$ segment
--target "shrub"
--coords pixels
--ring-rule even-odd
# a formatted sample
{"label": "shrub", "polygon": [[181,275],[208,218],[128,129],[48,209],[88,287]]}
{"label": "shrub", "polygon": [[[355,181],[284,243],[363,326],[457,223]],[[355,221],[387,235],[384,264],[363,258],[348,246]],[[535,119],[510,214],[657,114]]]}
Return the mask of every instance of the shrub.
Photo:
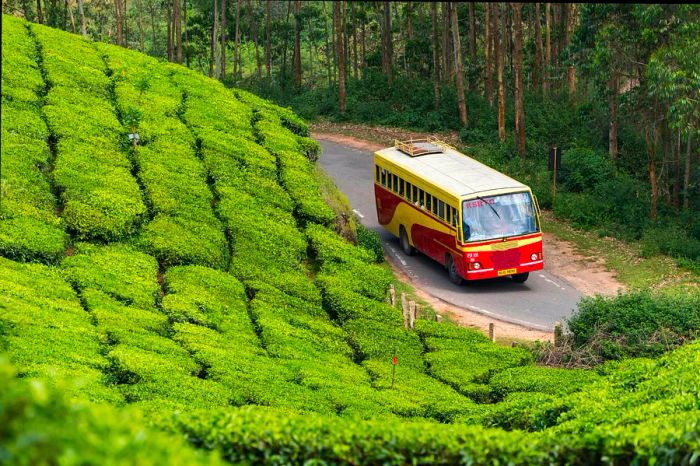
{"label": "shrub", "polygon": [[381,238],[377,232],[368,229],[358,221],[357,226],[357,237],[358,245],[363,247],[374,254],[374,260],[376,263],[380,263],[384,262],[384,250],[381,242]]}
{"label": "shrub", "polygon": [[691,293],[670,296],[662,294],[653,294],[648,291],[637,291],[610,298],[600,296],[585,298],[579,303],[577,311],[569,320],[568,324],[576,345],[594,345],[594,350],[604,359],[618,359],[623,357],[646,356],[655,356],[697,336],[697,330],[700,326],[700,296]]}

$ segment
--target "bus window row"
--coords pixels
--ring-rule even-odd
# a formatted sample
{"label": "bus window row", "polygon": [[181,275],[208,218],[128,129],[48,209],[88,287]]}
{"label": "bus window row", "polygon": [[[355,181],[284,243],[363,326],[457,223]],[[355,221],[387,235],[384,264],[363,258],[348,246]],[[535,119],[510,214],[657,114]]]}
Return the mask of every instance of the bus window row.
{"label": "bus window row", "polygon": [[458,213],[457,209],[420,188],[386,169],[375,164],[375,181],[384,187],[392,191],[404,199],[410,202],[456,228],[458,224]]}

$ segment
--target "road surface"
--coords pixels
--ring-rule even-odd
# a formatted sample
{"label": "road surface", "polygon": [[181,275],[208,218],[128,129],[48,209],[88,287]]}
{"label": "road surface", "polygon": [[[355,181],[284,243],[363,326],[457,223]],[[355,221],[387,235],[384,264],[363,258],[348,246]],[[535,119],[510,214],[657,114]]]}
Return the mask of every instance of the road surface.
{"label": "road surface", "polygon": [[452,305],[494,317],[499,320],[522,325],[535,329],[550,331],[556,321],[564,321],[573,311],[582,294],[563,278],[546,272],[547,249],[544,245],[545,269],[531,273],[528,281],[523,284],[515,284],[508,278],[472,281],[460,286],[451,283],[444,268],[436,262],[420,253],[413,256],[406,256],[400,248],[398,239],[378,224],[376,213],[372,178],[373,168],[373,154],[367,151],[343,146],[333,142],[320,140],[324,151],[319,163],[334,180],[339,188],[348,198],[354,211],[366,227],[380,234],[385,250],[411,279],[414,286]]}

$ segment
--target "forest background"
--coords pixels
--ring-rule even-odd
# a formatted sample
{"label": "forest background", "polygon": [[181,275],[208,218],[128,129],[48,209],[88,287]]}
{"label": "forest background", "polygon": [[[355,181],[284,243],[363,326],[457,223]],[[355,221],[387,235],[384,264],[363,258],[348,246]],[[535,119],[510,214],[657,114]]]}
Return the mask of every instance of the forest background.
{"label": "forest background", "polygon": [[[467,153],[532,185],[543,207],[552,208],[557,216],[601,235],[641,241],[644,255],[667,254],[676,258],[681,266],[700,274],[700,38],[700,7],[696,5],[540,3],[299,1],[241,0],[35,0],[3,0],[3,12],[180,63],[232,86],[244,88],[288,107],[310,120],[324,119],[393,126],[428,132],[456,131]],[[563,149],[563,168],[558,174],[556,199],[547,162],[552,145]]]}

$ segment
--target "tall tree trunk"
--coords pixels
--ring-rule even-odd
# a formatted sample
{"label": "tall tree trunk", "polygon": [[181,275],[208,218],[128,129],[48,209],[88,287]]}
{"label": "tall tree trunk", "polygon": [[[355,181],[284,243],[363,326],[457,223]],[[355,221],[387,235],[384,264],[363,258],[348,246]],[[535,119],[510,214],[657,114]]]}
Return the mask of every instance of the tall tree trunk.
{"label": "tall tree trunk", "polygon": [[190,63],[190,54],[188,34],[188,15],[187,17],[188,9],[187,0],[184,0],[184,38],[185,46],[184,44],[185,52],[185,57],[186,65],[189,69]]}
{"label": "tall tree trunk", "polygon": [[37,8],[37,15],[38,23],[40,24],[44,24],[43,12],[42,11],[41,0],[36,0]]}
{"label": "tall tree trunk", "polygon": [[170,4],[166,4],[165,12],[166,14],[166,32],[167,38],[166,45],[167,49],[166,52],[168,61],[171,62],[173,61],[173,35],[172,31],[173,27],[172,22],[172,13],[171,9]]}
{"label": "tall tree trunk", "polygon": [[469,52],[472,63],[476,62],[476,28],[475,7],[475,3],[470,1],[468,5],[469,23]]}
{"label": "tall tree trunk", "polygon": [[315,78],[313,56],[314,58],[314,51],[315,45],[313,36],[311,19],[309,18],[307,23],[308,27],[309,35],[308,33],[309,39],[309,82],[313,85]]}
{"label": "tall tree trunk", "polygon": [[344,114],[346,110],[345,67],[345,57],[343,39],[341,13],[341,3],[337,1],[333,3],[333,10],[334,24],[336,43],[336,51],[338,59],[339,107],[340,114]]}
{"label": "tall tree trunk", "polygon": [[391,86],[393,82],[393,72],[392,68],[393,56],[393,44],[391,18],[391,1],[384,1],[382,37],[382,67],[383,71],[387,77],[389,85]]}
{"label": "tall tree trunk", "polygon": [[76,32],[76,27],[74,15],[73,13],[72,2],[68,2],[68,9],[71,27],[71,32],[75,34]]}
{"label": "tall tree trunk", "polygon": [[250,16],[250,22],[252,29],[253,38],[255,47],[256,66],[257,74],[257,79],[259,83],[262,79],[262,67],[259,50],[258,29],[258,21],[253,9],[252,0],[249,0]]}
{"label": "tall tree trunk", "polygon": [[123,43],[124,47],[128,48],[129,32],[129,23],[128,18],[129,20],[128,0],[124,0],[122,11],[123,33]]}
{"label": "tall tree trunk", "polygon": [[266,0],[266,43],[265,50],[266,72],[266,76],[268,83],[268,85],[271,84],[271,0]]}
{"label": "tall tree trunk", "polygon": [[440,63],[438,45],[437,13],[437,3],[433,2],[431,5],[432,33],[433,65],[434,89],[434,106],[437,111],[440,106]]}
{"label": "tall tree trunk", "polygon": [[151,21],[152,45],[152,54],[158,54],[158,50],[157,41],[158,36],[156,30],[156,14],[154,2],[153,0],[148,0],[148,3]]}
{"label": "tall tree trunk", "polygon": [[455,71],[456,87],[461,125],[466,128],[468,124],[468,112],[466,103],[463,73],[463,62],[461,50],[457,6],[455,2],[450,2],[450,12],[452,28],[454,48],[454,60],[456,68]]}
{"label": "tall tree trunk", "polygon": [[176,47],[176,60],[178,64],[182,64],[182,32],[181,28],[182,22],[181,3],[180,0],[173,0],[173,19],[174,31]]}
{"label": "tall tree trunk", "polygon": [[674,177],[672,198],[674,207],[675,207],[677,211],[680,207],[680,197],[681,175],[680,159],[681,147],[681,135],[680,131],[677,131],[676,138],[676,142],[675,147],[673,153],[673,159]]}
{"label": "tall tree trunk", "polygon": [[[656,167],[656,145],[651,136],[650,132],[649,123],[645,127],[645,135],[648,157],[648,170],[651,189],[651,198],[650,219],[655,222],[657,218],[657,207],[658,191]],[[656,136],[657,131],[654,127],[653,130]]]}
{"label": "tall tree trunk", "polygon": [[301,87],[301,79],[302,75],[301,66],[301,47],[300,43],[301,21],[301,0],[294,0],[294,40],[293,63],[294,84],[297,89]]}
{"label": "tall tree trunk", "polygon": [[[281,73],[281,86],[286,88],[287,80],[287,50],[288,38],[285,30],[283,41],[283,61]],[[289,17],[291,9],[291,1],[293,0],[288,0],[287,5],[287,12],[286,17],[285,24],[289,24]]]}
{"label": "tall tree trunk", "polygon": [[139,29],[139,40],[140,52],[143,53],[145,52],[144,47],[144,30],[143,15],[142,0],[137,0],[137,7],[139,15],[138,23]]}
{"label": "tall tree trunk", "polygon": [[[334,54],[331,48],[329,41],[330,34],[328,28],[328,18],[326,14],[326,2],[324,1],[322,2],[323,8],[323,13],[325,36],[325,42],[326,64],[328,83],[328,88],[332,87],[333,80],[333,76],[332,63]],[[333,27],[330,29],[334,29],[334,25]],[[335,47],[335,44],[332,45]]]}
{"label": "tall tree trunk", "polygon": [[81,34],[85,37],[87,37],[86,19],[85,17],[83,4],[83,0],[77,0],[78,10],[80,22],[81,30]]}
{"label": "tall tree trunk", "polygon": [[346,80],[350,73],[349,68],[350,64],[349,53],[349,43],[347,23],[347,0],[342,0],[341,7],[341,28],[343,36],[343,48],[344,56],[345,72]]}
{"label": "tall tree trunk", "polygon": [[[218,14],[217,10],[218,0],[214,0],[213,21],[211,40],[209,72],[209,76],[210,78],[214,77],[218,79],[218,60],[215,59],[215,50],[217,41],[216,40],[218,36],[217,34],[218,24]],[[216,75],[214,73],[216,67]]]}
{"label": "tall tree trunk", "polygon": [[445,70],[443,78],[444,82],[451,83],[454,77],[454,66],[452,48],[453,50],[451,27],[449,2],[443,2],[443,18],[444,22],[443,31],[443,39],[442,43],[444,70]]}
{"label": "tall tree trunk", "polygon": [[691,139],[692,133],[688,131],[687,139],[687,143],[685,166],[684,178],[683,199],[683,205],[684,209],[689,209],[689,195],[690,183],[691,161]]}
{"label": "tall tree trunk", "polygon": [[116,22],[117,32],[117,36],[116,40],[118,45],[123,46],[123,26],[122,17],[121,4],[121,0],[114,0],[115,8]]}
{"label": "tall tree trunk", "polygon": [[671,205],[670,173],[671,167],[671,163],[673,156],[672,152],[673,150],[672,134],[669,128],[664,126],[661,133],[662,147],[661,178],[662,181],[660,190],[665,200],[667,205]]}
{"label": "tall tree trunk", "polygon": [[493,32],[496,40],[496,65],[498,89],[498,127],[499,139],[502,143],[506,137],[505,120],[505,85],[503,73],[504,69],[503,44],[502,38],[505,33],[499,26],[499,16],[500,4],[496,3],[493,8],[495,28]]}
{"label": "tall tree trunk", "polygon": [[490,105],[493,105],[493,51],[492,30],[492,4],[487,2],[483,4],[485,9],[484,32],[484,42],[485,64],[484,73],[485,71],[484,81],[485,85],[484,86],[485,95]]}
{"label": "tall tree trunk", "polygon": [[519,154],[522,162],[524,162],[526,149],[524,111],[523,104],[522,55],[522,3],[512,3],[512,6],[514,15],[513,19],[515,36],[514,45],[515,88],[515,119],[516,141]]}
{"label": "tall tree trunk", "polygon": [[364,77],[364,73],[366,66],[366,24],[364,19],[362,23],[361,36],[361,64],[362,74]]}
{"label": "tall tree trunk", "polygon": [[351,11],[351,21],[352,19],[351,27],[353,46],[353,69],[355,81],[359,79],[359,71],[357,39],[357,26],[356,19],[355,2],[350,1]]}
{"label": "tall tree trunk", "polygon": [[543,68],[544,56],[541,26],[541,12],[540,3],[535,3],[534,6],[535,9],[534,14],[535,43],[536,47],[535,66],[535,74],[534,85],[535,91],[538,95],[542,91],[543,85]]}
{"label": "tall tree trunk", "polygon": [[617,161],[618,151],[618,76],[615,72],[611,72],[611,76],[608,82],[609,118],[610,118],[609,133],[609,155],[613,161]]}
{"label": "tall tree trunk", "polygon": [[545,17],[546,39],[544,71],[543,88],[543,92],[546,97],[549,93],[550,85],[549,76],[551,64],[551,56],[552,52],[551,45],[551,3],[545,3]]}
{"label": "tall tree trunk", "polygon": [[490,20],[490,30],[491,48],[492,76],[493,81],[492,85],[494,88],[492,92],[491,102],[492,104],[494,99],[497,91],[497,82],[494,78],[496,71],[496,61],[498,34],[498,22],[497,20],[498,16],[496,11],[500,4],[494,2],[490,6],[491,11]]}
{"label": "tall tree trunk", "polygon": [[[220,10],[221,18],[220,53],[221,53],[220,62],[221,60],[220,77],[221,81],[224,81],[226,77],[226,63],[227,59],[226,54],[226,38],[227,40],[226,31],[227,33],[226,24],[228,7],[227,6],[227,0],[221,0],[221,12]],[[235,78],[236,54],[236,48],[234,48],[234,80]],[[241,0],[237,0],[237,15],[236,26],[238,21],[238,8]],[[235,38],[237,39],[237,33]],[[236,47],[237,45],[237,40],[236,41]]]}
{"label": "tall tree trunk", "polygon": [[[569,3],[566,30],[566,46],[568,47],[574,34],[577,21],[578,12],[577,3]],[[576,93],[576,69],[574,65],[570,64],[567,71],[568,90],[570,99],[575,99]]]}

